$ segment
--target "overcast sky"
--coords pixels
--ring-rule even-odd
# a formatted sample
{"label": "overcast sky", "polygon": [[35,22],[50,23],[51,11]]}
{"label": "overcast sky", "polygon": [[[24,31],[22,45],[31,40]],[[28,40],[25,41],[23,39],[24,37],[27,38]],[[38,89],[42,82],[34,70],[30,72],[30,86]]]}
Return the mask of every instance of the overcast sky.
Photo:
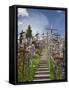
{"label": "overcast sky", "polygon": [[42,34],[43,32],[47,32],[46,28],[48,28],[49,26],[49,29],[52,25],[52,29],[53,28],[57,29],[57,32],[62,35],[64,34],[65,28],[65,12],[64,11],[56,10],[50,10],[36,9],[30,9],[22,8],[18,8],[18,30],[19,34],[22,30],[25,31],[26,31],[28,27],[28,25],[31,25],[31,27],[33,35],[36,35],[34,34],[38,33]]}

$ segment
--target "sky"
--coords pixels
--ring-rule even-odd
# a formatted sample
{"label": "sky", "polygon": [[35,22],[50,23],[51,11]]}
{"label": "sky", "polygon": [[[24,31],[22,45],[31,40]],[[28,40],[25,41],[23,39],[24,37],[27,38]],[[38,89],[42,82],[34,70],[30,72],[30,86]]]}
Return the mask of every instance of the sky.
{"label": "sky", "polygon": [[62,37],[64,35],[65,29],[65,12],[60,10],[54,10],[40,9],[30,9],[22,8],[18,8],[18,32],[19,34],[22,30],[26,32],[26,31],[28,27],[28,25],[32,25],[31,26],[33,37],[36,33],[40,33],[40,34],[48,32],[47,28],[52,28],[57,30],[54,32],[58,32],[58,35],[59,33]]}

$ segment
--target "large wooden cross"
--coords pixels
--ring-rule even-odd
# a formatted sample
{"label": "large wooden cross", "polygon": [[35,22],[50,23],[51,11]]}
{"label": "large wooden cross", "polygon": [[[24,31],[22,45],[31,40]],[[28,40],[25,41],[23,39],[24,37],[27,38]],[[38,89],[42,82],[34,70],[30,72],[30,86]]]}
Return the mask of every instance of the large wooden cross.
{"label": "large wooden cross", "polygon": [[53,31],[57,30],[58,29],[52,28],[52,24],[50,28],[46,28],[46,30],[50,30],[52,36],[53,32]]}
{"label": "large wooden cross", "polygon": [[[50,31],[51,36],[50,39],[50,54],[52,54],[52,44],[51,46],[52,42],[52,39],[51,41],[53,32],[54,31],[58,30],[54,28],[53,29],[52,24],[50,28],[46,28],[47,31]],[[49,35],[48,34],[48,36],[49,36]]]}
{"label": "large wooden cross", "polygon": [[57,33],[55,33],[51,34],[57,37],[57,41],[60,35]]}

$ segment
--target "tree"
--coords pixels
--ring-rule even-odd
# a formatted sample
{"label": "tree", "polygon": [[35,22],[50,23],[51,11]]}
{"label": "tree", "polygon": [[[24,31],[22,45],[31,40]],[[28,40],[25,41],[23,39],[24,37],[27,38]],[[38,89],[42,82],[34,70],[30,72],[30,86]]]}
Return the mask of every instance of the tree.
{"label": "tree", "polygon": [[28,27],[26,34],[26,38],[32,38],[32,33],[31,26],[29,24]]}
{"label": "tree", "polygon": [[22,39],[23,29],[22,32],[20,34],[20,44],[22,44]]}

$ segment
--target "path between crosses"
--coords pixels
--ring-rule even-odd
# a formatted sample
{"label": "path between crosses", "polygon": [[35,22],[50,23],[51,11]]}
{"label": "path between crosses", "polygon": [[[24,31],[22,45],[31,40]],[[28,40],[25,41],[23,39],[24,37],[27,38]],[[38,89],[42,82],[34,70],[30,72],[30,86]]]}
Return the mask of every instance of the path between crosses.
{"label": "path between crosses", "polygon": [[50,75],[48,63],[47,58],[47,49],[45,47],[45,49],[42,53],[42,54],[41,58],[40,63],[36,71],[34,76],[34,80],[32,81],[46,81],[50,80]]}

